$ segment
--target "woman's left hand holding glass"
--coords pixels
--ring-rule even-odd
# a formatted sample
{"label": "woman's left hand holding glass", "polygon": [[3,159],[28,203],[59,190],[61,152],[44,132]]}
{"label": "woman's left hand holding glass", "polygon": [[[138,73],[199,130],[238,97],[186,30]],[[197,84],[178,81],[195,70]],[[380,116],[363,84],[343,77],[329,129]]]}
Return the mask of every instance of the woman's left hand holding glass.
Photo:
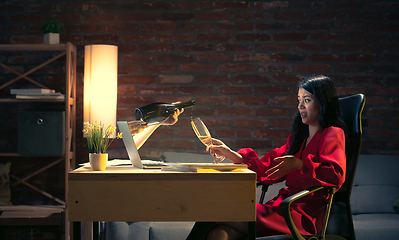
{"label": "woman's left hand holding glass", "polygon": [[[226,145],[221,141],[217,139],[213,138],[212,139],[212,144],[208,146],[206,150],[211,152],[210,153],[210,154],[215,157],[217,154],[217,156],[221,156],[234,162],[235,163],[239,163],[243,162],[242,156],[236,152],[232,150]],[[213,162],[216,163],[220,163],[218,162]]]}
{"label": "woman's left hand holding glass", "polygon": [[300,170],[301,169],[303,165],[303,161],[291,155],[285,155],[287,156],[278,157],[273,160],[275,161],[279,161],[280,163],[266,171],[267,177],[269,179],[276,179],[281,178],[285,176],[289,173],[296,170]]}

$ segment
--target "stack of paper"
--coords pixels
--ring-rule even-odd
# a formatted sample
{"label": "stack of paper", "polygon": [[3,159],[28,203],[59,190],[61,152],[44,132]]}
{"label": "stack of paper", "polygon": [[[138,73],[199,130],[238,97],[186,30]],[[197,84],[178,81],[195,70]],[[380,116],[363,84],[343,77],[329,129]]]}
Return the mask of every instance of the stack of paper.
{"label": "stack of paper", "polygon": [[16,99],[65,99],[64,95],[58,92],[55,92],[55,90],[51,89],[35,88],[37,89],[11,89],[10,93],[16,95]]}

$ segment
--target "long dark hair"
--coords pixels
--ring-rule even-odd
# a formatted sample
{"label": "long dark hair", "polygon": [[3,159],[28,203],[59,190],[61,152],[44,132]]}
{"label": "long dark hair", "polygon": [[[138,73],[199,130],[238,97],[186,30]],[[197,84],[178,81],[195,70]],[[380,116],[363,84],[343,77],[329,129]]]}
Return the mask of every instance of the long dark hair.
{"label": "long dark hair", "polygon": [[[320,125],[324,128],[332,126],[342,128],[345,132],[346,126],[343,120],[338,98],[338,94],[333,81],[329,77],[321,75],[315,75],[317,76],[312,76],[305,79],[299,84],[298,89],[302,88],[314,95],[320,106],[320,112],[319,119]],[[300,114],[298,110],[293,122],[292,129],[292,133],[293,135],[291,139],[289,149],[287,153],[289,155],[293,155],[297,153],[300,149],[304,140],[308,137],[309,132],[308,125],[303,123]]]}

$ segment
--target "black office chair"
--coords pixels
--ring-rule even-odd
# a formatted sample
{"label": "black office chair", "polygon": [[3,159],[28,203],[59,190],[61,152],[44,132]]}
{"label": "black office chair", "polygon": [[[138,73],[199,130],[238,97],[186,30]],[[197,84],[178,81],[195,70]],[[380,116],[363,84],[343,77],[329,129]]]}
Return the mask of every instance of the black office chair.
{"label": "black office chair", "polygon": [[[283,200],[280,206],[283,215],[292,235],[285,235],[262,237],[256,239],[258,240],[284,240],[288,239],[303,240],[307,239],[316,240],[322,239],[329,240],[355,240],[355,235],[352,217],[352,213],[350,203],[350,197],[356,169],[361,147],[362,139],[361,115],[365,104],[365,96],[362,94],[350,95],[352,96],[344,97],[339,99],[343,115],[343,119],[347,126],[347,132],[346,147],[345,151],[347,160],[347,169],[345,182],[339,190],[335,193],[335,187],[317,187],[307,190],[302,191]],[[326,207],[324,223],[322,231],[318,235],[310,236],[304,236],[300,235],[292,220],[290,212],[290,204],[294,201],[314,192],[325,188],[329,188],[330,195],[328,203]],[[327,225],[329,218],[332,204],[339,202],[345,206],[349,226],[350,236],[346,236],[344,237],[336,235],[326,235]],[[262,194],[259,202],[263,203],[264,194],[268,187],[268,185],[262,185]]]}

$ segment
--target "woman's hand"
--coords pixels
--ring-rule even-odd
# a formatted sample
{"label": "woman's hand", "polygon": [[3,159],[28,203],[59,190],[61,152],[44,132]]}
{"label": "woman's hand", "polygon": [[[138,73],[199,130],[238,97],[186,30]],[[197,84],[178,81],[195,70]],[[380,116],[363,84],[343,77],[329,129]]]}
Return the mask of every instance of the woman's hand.
{"label": "woman's hand", "polygon": [[266,171],[267,177],[267,178],[272,179],[277,179],[285,176],[289,173],[296,170],[300,170],[301,169],[303,165],[303,161],[291,155],[285,155],[287,156],[278,157],[273,160],[275,161],[279,161],[280,163]]}
{"label": "woman's hand", "polygon": [[234,162],[235,163],[239,163],[243,162],[242,156],[236,152],[232,150],[226,145],[221,141],[217,139],[213,138],[212,139],[212,144],[208,146],[207,146],[206,150],[211,152],[210,153],[210,154],[215,157],[216,155],[221,156]]}

